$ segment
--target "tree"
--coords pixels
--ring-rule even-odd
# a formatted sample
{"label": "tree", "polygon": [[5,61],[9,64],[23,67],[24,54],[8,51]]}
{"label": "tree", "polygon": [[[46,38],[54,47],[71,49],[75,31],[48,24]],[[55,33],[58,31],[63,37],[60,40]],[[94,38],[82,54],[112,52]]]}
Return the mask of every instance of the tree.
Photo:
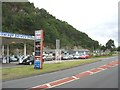
{"label": "tree", "polygon": [[111,52],[115,49],[114,40],[110,39],[106,44],[106,49],[109,49]]}
{"label": "tree", "polygon": [[119,51],[120,53],[120,46],[118,46],[117,51]]}
{"label": "tree", "polygon": [[101,46],[101,51],[102,49],[104,53],[106,49],[106,47],[104,46],[105,45]]}

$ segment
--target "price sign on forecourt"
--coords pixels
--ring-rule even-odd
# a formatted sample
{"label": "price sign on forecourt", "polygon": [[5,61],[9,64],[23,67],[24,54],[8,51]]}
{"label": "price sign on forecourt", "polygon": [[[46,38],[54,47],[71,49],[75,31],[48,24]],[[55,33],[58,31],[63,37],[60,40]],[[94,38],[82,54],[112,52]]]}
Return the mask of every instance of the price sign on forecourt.
{"label": "price sign on forecourt", "polygon": [[43,38],[44,40],[43,34],[43,30],[37,30],[39,31],[35,31],[35,36],[34,47],[35,55],[34,68],[37,69],[42,69],[43,63],[43,57],[42,59],[43,53]]}

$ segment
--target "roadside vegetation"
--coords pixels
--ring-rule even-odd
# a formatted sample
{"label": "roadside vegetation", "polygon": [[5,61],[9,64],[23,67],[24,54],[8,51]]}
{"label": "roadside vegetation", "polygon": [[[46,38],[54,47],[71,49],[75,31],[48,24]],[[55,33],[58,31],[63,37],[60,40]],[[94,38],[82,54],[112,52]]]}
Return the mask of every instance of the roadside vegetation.
{"label": "roadside vegetation", "polygon": [[3,81],[16,79],[30,76],[38,75],[51,72],[65,69],[72,68],[73,67],[82,65],[91,63],[99,61],[100,60],[90,60],[84,59],[86,60],[81,59],[83,60],[71,61],[64,62],[58,63],[44,64],[43,65],[43,69],[34,69],[34,66],[32,65],[28,66],[30,65],[20,66],[21,67],[8,68],[3,68],[2,71],[2,79]]}
{"label": "roadside vegetation", "polygon": [[100,55],[101,54],[91,55],[91,58],[104,58],[116,56],[119,54],[113,52],[109,52],[111,53]]}

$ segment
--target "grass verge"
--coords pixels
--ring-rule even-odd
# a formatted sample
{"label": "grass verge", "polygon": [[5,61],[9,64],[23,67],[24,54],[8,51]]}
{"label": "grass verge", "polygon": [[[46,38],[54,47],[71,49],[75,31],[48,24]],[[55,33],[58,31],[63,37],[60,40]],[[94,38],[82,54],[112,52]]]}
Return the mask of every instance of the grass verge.
{"label": "grass verge", "polygon": [[41,69],[34,69],[34,66],[33,65],[23,66],[11,68],[5,68],[1,69],[0,72],[2,70],[2,79],[3,81],[16,79],[30,76],[38,75],[51,72],[65,69],[72,68],[73,67],[82,65],[95,62],[100,61],[98,60],[80,60],[76,61],[70,61],[58,63],[44,64],[43,65],[43,69],[39,70]]}
{"label": "grass verge", "polygon": [[116,54],[112,54],[114,55],[107,55],[100,56],[98,55],[90,57],[92,58],[106,58],[115,56],[119,56]]}

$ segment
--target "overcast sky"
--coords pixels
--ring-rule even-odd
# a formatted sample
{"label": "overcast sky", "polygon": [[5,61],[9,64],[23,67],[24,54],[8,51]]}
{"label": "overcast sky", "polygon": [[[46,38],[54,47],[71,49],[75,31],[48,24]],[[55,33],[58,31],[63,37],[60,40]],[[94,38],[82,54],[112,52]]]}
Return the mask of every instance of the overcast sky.
{"label": "overcast sky", "polygon": [[58,19],[68,22],[71,25],[78,30],[86,33],[90,37],[95,40],[99,41],[100,44],[105,45],[106,43],[109,39],[113,39],[115,41],[115,45],[118,46],[118,1],[120,0],[29,0],[29,1],[34,3],[35,7],[42,8],[46,9],[47,11]]}

